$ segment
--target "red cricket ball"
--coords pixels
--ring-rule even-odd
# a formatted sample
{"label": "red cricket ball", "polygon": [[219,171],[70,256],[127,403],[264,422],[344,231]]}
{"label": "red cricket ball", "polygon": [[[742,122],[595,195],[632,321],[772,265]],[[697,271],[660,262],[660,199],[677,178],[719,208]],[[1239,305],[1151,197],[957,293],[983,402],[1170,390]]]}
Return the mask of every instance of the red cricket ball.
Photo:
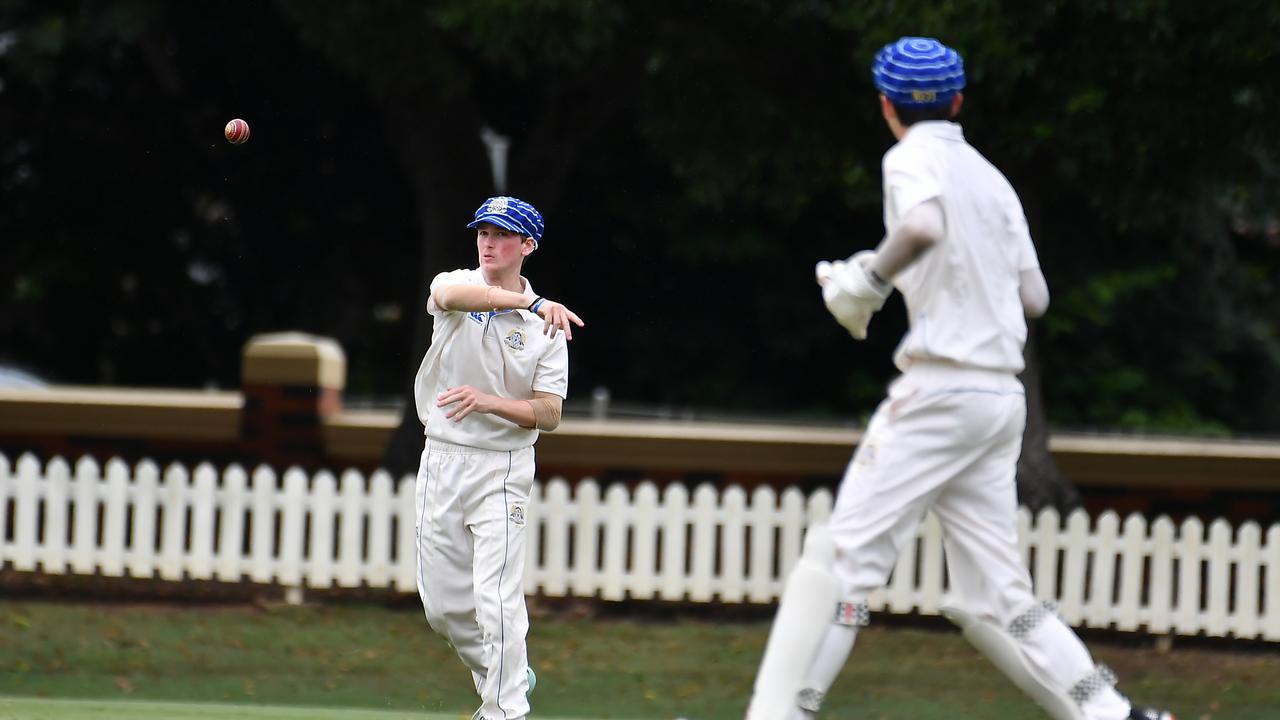
{"label": "red cricket ball", "polygon": [[236,118],[228,122],[224,129],[224,134],[227,140],[233,144],[241,144],[247,141],[250,135],[250,129],[248,124],[244,119]]}

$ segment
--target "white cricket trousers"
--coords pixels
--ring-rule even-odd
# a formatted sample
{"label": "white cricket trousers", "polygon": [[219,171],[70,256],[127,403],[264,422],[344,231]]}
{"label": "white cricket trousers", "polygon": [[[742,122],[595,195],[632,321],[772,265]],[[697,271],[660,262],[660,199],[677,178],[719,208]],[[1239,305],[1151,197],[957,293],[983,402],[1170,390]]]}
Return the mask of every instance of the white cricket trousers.
{"label": "white cricket trousers", "polygon": [[511,451],[491,451],[444,443],[428,438],[421,460],[416,486],[417,585],[429,625],[450,642],[471,672],[482,703],[480,714],[489,720],[516,720],[529,714],[526,640],[529,624],[523,587],[527,505],[534,474],[534,453],[532,447]]}
{"label": "white cricket trousers", "polygon": [[[846,602],[863,603],[871,592],[885,585],[905,543],[912,541],[927,512],[933,510],[941,524],[950,587],[947,603],[1003,627],[1038,605],[1033,594],[1031,578],[1017,547],[1015,474],[1025,425],[1026,409],[1024,388],[1014,375],[938,363],[916,363],[891,384],[887,398],[878,407],[842,481],[829,526],[836,553],[835,571]],[[1054,614],[1037,624],[1023,641],[1025,656],[1062,689],[1068,689],[1096,668],[1082,641]],[[1129,703],[1111,687],[1096,691],[1081,707],[1090,720],[1112,720],[1128,717]],[[821,677],[810,679],[825,693],[853,643],[850,633],[842,652],[837,646],[834,670],[818,668],[842,629],[834,625],[814,668]]]}

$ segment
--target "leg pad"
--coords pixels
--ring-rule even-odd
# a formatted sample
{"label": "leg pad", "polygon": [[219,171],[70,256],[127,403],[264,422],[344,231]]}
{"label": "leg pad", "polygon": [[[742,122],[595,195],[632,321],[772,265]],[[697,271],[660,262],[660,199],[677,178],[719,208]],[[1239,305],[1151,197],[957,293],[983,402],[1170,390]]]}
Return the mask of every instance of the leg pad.
{"label": "leg pad", "polygon": [[797,709],[808,671],[818,651],[823,638],[832,621],[839,594],[839,584],[831,569],[834,558],[834,549],[825,525],[811,527],[808,531],[800,560],[788,579],[767,643],[755,683],[752,699],[745,720],[784,720]]}
{"label": "leg pad", "polygon": [[[983,618],[971,615],[956,607],[944,607],[942,613],[962,630],[964,637],[1027,695],[1039,704],[1056,720],[1086,720],[1076,697],[1057,687],[1037,668],[1030,663],[1022,649],[1020,641],[1008,630]],[[1025,613],[1014,620],[1014,625],[1025,626],[1026,622],[1018,623],[1028,615]],[[1030,632],[1030,627],[1019,631],[1023,638]]]}

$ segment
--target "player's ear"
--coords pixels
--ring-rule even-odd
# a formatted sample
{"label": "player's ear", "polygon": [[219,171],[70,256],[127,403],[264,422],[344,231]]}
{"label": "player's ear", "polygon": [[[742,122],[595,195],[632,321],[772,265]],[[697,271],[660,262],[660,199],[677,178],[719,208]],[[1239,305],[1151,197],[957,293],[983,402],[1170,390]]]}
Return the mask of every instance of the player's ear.
{"label": "player's ear", "polygon": [[884,95],[884,94],[880,94],[879,99],[883,118],[887,121],[891,121],[896,119],[896,111],[890,100]]}
{"label": "player's ear", "polygon": [[526,236],[523,240],[521,248],[522,256],[526,257],[534,251],[535,247],[534,239],[530,236]]}

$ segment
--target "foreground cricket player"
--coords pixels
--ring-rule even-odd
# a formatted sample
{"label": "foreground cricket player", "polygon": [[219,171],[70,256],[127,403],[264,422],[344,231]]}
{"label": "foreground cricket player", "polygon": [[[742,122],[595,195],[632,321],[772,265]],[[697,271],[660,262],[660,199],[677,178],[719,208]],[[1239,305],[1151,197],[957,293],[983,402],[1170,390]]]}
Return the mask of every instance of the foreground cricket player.
{"label": "foreground cricket player", "polygon": [[557,427],[567,389],[568,355],[566,341],[572,337],[570,326],[584,323],[561,303],[538,296],[520,273],[524,258],[538,248],[545,224],[533,205],[511,197],[495,197],[486,201],[473,216],[479,267],[438,274],[431,284],[427,309],[434,319],[432,341],[415,379],[416,406],[427,435],[416,483],[417,584],[429,625],[451,643],[470,670],[482,704],[475,717],[491,720],[517,720],[529,714],[528,694],[535,679],[527,659],[526,638],[529,626],[523,587],[526,541],[527,504],[534,475],[533,445],[540,431]]}
{"label": "foreground cricket player", "polygon": [[869,623],[868,595],[885,584],[904,543],[912,540],[927,511],[932,510],[942,525],[951,592],[942,611],[975,647],[1056,720],[1173,720],[1168,712],[1135,709],[1114,687],[1114,674],[1094,662],[1085,646],[1048,604],[1037,602],[1017,547],[1015,473],[1025,422],[1025,396],[1017,375],[1022,369],[1028,317],[1039,317],[1048,308],[1048,293],[1019,199],[1003,175],[966,142],[955,117],[962,106],[965,78],[961,56],[932,38],[903,38],[878,52],[872,70],[884,120],[898,141],[883,159],[885,238],[874,252],[863,251],[844,261],[818,263],[817,276],[827,308],[856,339],[865,339],[869,321],[895,286],[904,296],[910,325],[894,356],[901,374],[877,409],[843,479],[829,526],[810,529],[799,564],[788,580],[755,683],[748,720],[791,720],[812,717],[850,653],[859,627]]}

